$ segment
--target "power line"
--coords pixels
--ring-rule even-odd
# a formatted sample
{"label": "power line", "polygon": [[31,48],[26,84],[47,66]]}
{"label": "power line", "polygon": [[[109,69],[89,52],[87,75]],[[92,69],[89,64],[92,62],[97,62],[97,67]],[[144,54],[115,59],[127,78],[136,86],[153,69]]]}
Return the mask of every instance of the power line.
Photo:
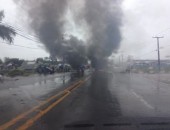
{"label": "power line", "polygon": [[20,27],[16,27],[15,25],[15,27],[9,23],[5,22],[2,22],[0,21],[1,24],[8,26],[18,31],[23,32],[28,35],[34,38],[40,39],[39,38],[39,37],[35,35],[30,34],[24,30],[19,28]]}
{"label": "power line", "polygon": [[23,46],[14,44],[10,44],[14,46],[22,47],[30,49],[38,49],[40,48],[35,48]]}
{"label": "power line", "polygon": [[[140,58],[148,54],[158,51],[159,50],[155,50],[148,52],[136,57],[136,58]],[[170,45],[166,45],[168,46],[163,46],[162,50],[163,49],[167,49],[164,47],[170,47]],[[160,49],[161,49],[161,48],[160,47]]]}
{"label": "power line", "polygon": [[39,48],[34,48],[26,46],[24,46],[16,44],[10,44],[6,42],[0,41],[3,43],[7,44],[11,46],[24,47],[22,48],[33,49],[41,49]]}
{"label": "power line", "polygon": [[[24,33],[26,34],[23,34],[24,32],[20,30],[13,27],[12,28],[19,31],[21,35],[22,32],[22,35],[28,35],[26,36],[30,38],[30,39],[35,41],[36,42],[42,43],[38,40],[39,38],[29,34]],[[10,27],[11,27],[11,26],[10,25]],[[33,38],[35,39],[32,39]]]}
{"label": "power line", "polygon": [[36,41],[26,36],[24,36],[24,35],[17,32],[16,32],[19,36],[23,37],[34,42],[40,43],[42,42]]}
{"label": "power line", "polygon": [[[21,32],[21,30],[18,29],[10,25],[2,23],[1,21],[0,23],[2,24],[10,27],[14,29],[19,36],[23,37],[34,42],[36,42],[42,45],[42,43],[41,42],[36,40],[29,37],[28,38],[28,34],[27,36],[23,34],[22,33],[24,32],[20,33]],[[19,33],[18,30],[19,31],[20,31]],[[38,37],[37,36],[37,38],[38,38]],[[16,30],[17,30],[17,31],[16,31]]]}
{"label": "power line", "polygon": [[158,50],[154,50],[149,52],[148,52],[141,55],[135,58],[140,58],[144,56],[154,52]]}

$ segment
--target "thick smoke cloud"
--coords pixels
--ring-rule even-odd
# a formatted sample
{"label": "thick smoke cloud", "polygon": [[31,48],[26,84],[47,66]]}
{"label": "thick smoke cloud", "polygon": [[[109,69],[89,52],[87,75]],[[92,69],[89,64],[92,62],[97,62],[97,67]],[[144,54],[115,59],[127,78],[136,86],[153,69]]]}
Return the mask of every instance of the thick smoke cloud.
{"label": "thick smoke cloud", "polygon": [[30,25],[33,30],[39,37],[41,41],[46,47],[52,56],[56,56],[56,55],[60,56],[64,53],[65,49],[65,48],[63,45],[63,27],[65,22],[63,17],[65,13],[65,10],[67,5],[67,1],[65,0],[25,0],[23,1],[19,1],[26,7],[30,21]]}
{"label": "thick smoke cloud", "polygon": [[119,28],[121,25],[121,20],[122,14],[120,6],[120,0],[86,0],[85,4],[84,13],[85,18],[90,28],[90,30],[92,35],[90,40],[88,41],[91,43],[89,47],[89,56],[91,60],[92,58],[92,62],[96,67],[96,64],[101,64],[98,62],[105,62],[107,57],[109,57],[119,46],[121,39],[121,34]]}
{"label": "thick smoke cloud", "polygon": [[87,57],[93,61],[94,65],[100,61],[107,59],[119,46],[120,40],[121,42],[121,37],[119,28],[121,25],[121,17],[122,17],[119,0],[82,0],[84,4],[83,8],[80,13],[82,17],[78,17],[75,19],[75,23],[81,20],[78,19],[83,19],[87,24],[90,30],[89,34],[89,38],[85,44],[74,36],[70,36],[70,38],[66,40],[63,36],[64,32],[64,26],[66,22],[64,17],[68,8],[69,1],[65,0],[23,0],[25,1],[15,0],[20,4],[22,3],[23,7],[27,10],[30,26],[39,37],[41,41],[46,47],[47,49],[53,57],[61,57],[66,56],[67,61],[76,67],[83,63],[87,62]]}

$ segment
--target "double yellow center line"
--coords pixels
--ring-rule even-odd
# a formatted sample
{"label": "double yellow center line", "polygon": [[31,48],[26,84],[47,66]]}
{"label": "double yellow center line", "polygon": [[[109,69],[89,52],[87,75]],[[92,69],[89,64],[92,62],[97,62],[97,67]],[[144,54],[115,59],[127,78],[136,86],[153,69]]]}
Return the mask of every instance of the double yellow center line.
{"label": "double yellow center line", "polygon": [[23,119],[30,114],[36,111],[40,108],[48,103],[53,100],[60,96],[61,96],[60,98],[55,101],[55,102],[51,104],[46,108],[45,109],[38,112],[38,114],[37,114],[33,117],[27,120],[24,124],[17,128],[17,130],[25,130],[32,126],[35,122],[36,121],[39,119],[54,107],[58,104],[64,99],[75,89],[79,87],[91,77],[89,77],[84,80],[80,80],[75,83],[66,89],[49,98],[42,102],[40,104],[25,112],[12,119],[8,122],[0,126],[0,130],[5,130],[16,124],[18,122]]}

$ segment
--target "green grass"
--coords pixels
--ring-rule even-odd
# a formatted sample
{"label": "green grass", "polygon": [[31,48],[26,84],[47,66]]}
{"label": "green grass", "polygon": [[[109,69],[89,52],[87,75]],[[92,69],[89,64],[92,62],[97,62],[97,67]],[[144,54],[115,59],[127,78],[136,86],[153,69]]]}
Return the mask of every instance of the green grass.
{"label": "green grass", "polygon": [[16,69],[17,70],[12,70],[7,73],[7,76],[11,77],[20,76],[28,76],[34,73],[33,71],[29,71]]}

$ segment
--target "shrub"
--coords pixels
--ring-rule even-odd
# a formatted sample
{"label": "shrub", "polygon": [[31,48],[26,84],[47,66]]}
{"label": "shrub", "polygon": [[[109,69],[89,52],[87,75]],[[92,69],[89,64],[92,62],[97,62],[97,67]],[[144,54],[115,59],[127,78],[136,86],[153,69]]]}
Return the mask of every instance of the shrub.
{"label": "shrub", "polygon": [[22,70],[17,70],[19,69],[15,70],[12,70],[8,72],[8,76],[12,77],[19,76],[23,76],[24,75],[24,71]]}

